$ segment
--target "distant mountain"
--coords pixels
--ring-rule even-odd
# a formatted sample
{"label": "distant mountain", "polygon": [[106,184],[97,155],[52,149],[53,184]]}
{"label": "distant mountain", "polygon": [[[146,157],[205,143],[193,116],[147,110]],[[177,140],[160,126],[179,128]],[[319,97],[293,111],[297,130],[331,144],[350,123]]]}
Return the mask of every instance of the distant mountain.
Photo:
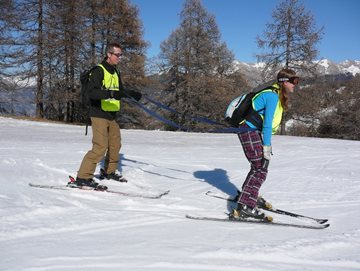
{"label": "distant mountain", "polygon": [[[331,60],[325,59],[318,62],[318,73],[321,75],[339,75],[343,74],[355,76],[355,75],[360,73],[360,60],[347,60],[343,62],[339,63],[332,62]],[[262,83],[261,71],[265,65],[261,63],[247,63],[238,61],[234,61],[234,70],[239,70],[245,75],[249,82],[252,86],[256,86]]]}
{"label": "distant mountain", "polygon": [[249,83],[252,87],[258,86],[258,85],[263,83],[261,72],[264,66],[262,63],[247,63],[238,61],[234,61],[234,71],[238,70],[243,74],[244,74]]}
{"label": "distant mountain", "polygon": [[33,87],[28,87],[15,90],[7,90],[7,91],[0,89],[0,114],[8,114],[20,116],[35,116],[34,88]]}
{"label": "distant mountain", "polygon": [[347,60],[343,62],[337,64],[329,60],[325,59],[319,62],[319,64],[318,69],[320,74],[325,75],[346,74],[350,73],[354,76],[359,73],[360,73],[360,61],[358,60]]}

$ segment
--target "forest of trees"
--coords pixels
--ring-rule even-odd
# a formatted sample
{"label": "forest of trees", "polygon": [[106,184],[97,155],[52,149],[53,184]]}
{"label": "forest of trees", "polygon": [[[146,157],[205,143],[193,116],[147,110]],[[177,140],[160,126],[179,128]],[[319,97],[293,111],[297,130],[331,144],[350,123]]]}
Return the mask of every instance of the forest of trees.
{"label": "forest of trees", "polygon": [[[35,83],[34,93],[36,109],[35,117],[68,122],[83,122],[87,115],[80,107],[80,73],[101,61],[104,56],[104,49],[109,42],[115,41],[121,44],[124,55],[119,67],[126,87],[135,88],[151,96],[158,98],[163,103],[180,113],[160,112],[169,120],[188,127],[203,127],[188,116],[201,116],[217,121],[222,121],[224,112],[229,101],[236,96],[250,90],[246,77],[241,70],[234,70],[234,56],[222,39],[215,17],[207,11],[200,0],[185,0],[180,15],[180,24],[161,45],[161,54],[155,59],[146,59],[147,42],[143,39],[143,26],[139,16],[139,9],[128,0],[80,0],[76,1],[62,0],[1,0],[0,5],[0,92],[10,91],[17,87],[14,83],[9,84],[6,78],[13,78],[12,82],[21,81],[21,87]],[[319,53],[316,46],[325,31],[323,27],[316,28],[315,19],[299,0],[284,0],[273,10],[271,23],[264,26],[264,33],[258,36],[257,40],[260,51],[257,55],[258,61],[265,63],[263,74],[264,82],[273,77],[279,69],[285,67],[294,68],[304,79],[300,91],[296,92],[291,102],[290,110],[285,113],[282,132],[294,135],[331,137],[351,139],[360,139],[359,123],[359,77],[330,82],[316,74],[315,64]],[[127,127],[175,129],[157,121],[134,108],[125,104],[120,115]],[[151,66],[155,66],[159,74],[150,76],[144,72]],[[284,127],[287,120],[292,120],[292,127]]]}
{"label": "forest of trees", "polygon": [[50,0],[8,0],[0,2],[1,17],[0,24],[0,65],[1,75],[15,77],[22,81],[36,79],[35,101],[37,117],[73,122],[83,119],[82,112],[79,112],[80,87],[79,78],[81,72],[100,62],[104,56],[104,51],[107,44],[112,41],[116,41],[121,44],[124,54],[121,64],[122,75],[126,84],[135,86],[144,84],[145,77],[144,69],[146,42],[142,39],[143,33],[142,25],[138,17],[138,9],[130,5],[127,0],[110,0],[104,1],[92,0],[88,1]]}

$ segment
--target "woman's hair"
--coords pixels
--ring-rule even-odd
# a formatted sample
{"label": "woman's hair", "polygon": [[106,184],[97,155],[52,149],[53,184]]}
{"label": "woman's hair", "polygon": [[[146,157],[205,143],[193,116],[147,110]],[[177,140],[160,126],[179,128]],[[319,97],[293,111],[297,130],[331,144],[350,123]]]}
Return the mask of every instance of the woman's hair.
{"label": "woman's hair", "polygon": [[287,112],[289,105],[289,97],[287,92],[285,91],[284,86],[284,82],[289,80],[291,78],[297,77],[296,73],[295,71],[291,69],[285,68],[286,69],[282,69],[277,75],[277,80],[280,87],[280,94],[279,92],[280,100],[281,104],[285,112],[286,110]]}

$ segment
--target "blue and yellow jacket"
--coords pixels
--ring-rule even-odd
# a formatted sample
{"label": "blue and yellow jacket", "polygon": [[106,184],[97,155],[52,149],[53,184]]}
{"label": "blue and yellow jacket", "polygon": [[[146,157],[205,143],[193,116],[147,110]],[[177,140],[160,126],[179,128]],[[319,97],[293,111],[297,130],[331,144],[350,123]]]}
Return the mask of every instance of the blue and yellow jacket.
{"label": "blue and yellow jacket", "polygon": [[[271,136],[278,131],[281,122],[283,110],[279,97],[280,89],[279,84],[275,83],[270,87],[262,91],[257,95],[253,98],[252,103],[254,110],[258,112],[261,117],[263,121],[262,127],[263,143],[264,145],[269,146],[271,145]],[[252,120],[246,120],[247,125],[252,128],[257,128],[255,124],[250,121]]]}

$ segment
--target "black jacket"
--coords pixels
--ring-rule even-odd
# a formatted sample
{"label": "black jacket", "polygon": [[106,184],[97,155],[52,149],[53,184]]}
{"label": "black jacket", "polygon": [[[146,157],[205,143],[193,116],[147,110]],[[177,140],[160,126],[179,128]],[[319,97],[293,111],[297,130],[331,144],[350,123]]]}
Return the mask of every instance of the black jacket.
{"label": "black jacket", "polygon": [[[90,111],[90,117],[95,117],[107,119],[112,120],[116,119],[117,112],[106,112],[101,109],[101,100],[110,98],[111,92],[103,89],[102,83],[104,76],[104,70],[98,66],[92,70],[89,82],[89,95],[91,104]],[[119,82],[119,91],[117,94],[116,100],[125,97],[132,97],[138,95],[141,97],[141,94],[130,90],[125,90],[122,82],[120,72],[118,72]],[[111,65],[104,59],[101,63],[105,69],[112,74],[116,73],[115,67]]]}

